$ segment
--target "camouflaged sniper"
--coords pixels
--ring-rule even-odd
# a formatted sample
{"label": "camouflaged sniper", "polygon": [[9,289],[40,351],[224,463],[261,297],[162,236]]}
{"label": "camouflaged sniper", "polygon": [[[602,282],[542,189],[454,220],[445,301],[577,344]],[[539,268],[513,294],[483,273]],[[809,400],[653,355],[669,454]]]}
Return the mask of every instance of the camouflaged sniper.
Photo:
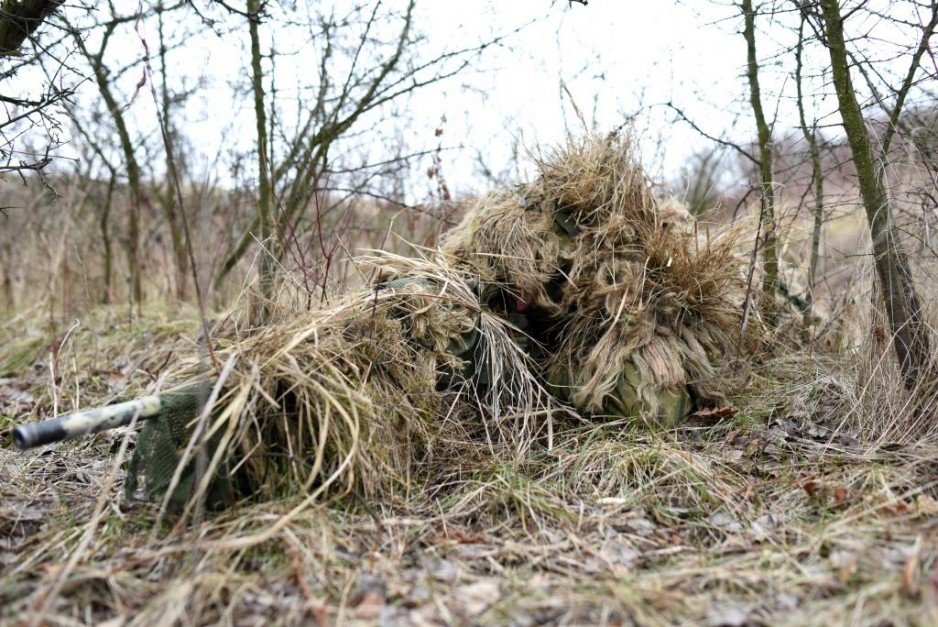
{"label": "camouflaged sniper", "polygon": [[[291,393],[292,380],[272,381],[264,394],[275,402],[273,417],[291,411],[328,436],[330,407],[340,402],[371,414],[354,429],[381,433],[393,446],[354,448],[378,485],[388,473],[384,469],[408,469],[401,456],[412,447],[401,428],[412,415],[431,420],[425,442],[441,442],[433,430],[457,422],[433,404],[467,382],[475,392],[463,397],[483,415],[499,408],[471,394],[501,386],[511,395],[531,394],[532,388],[505,386],[506,366],[512,355],[525,355],[517,361],[559,401],[594,419],[622,419],[671,428],[696,409],[723,403],[728,385],[716,368],[740,348],[743,264],[735,253],[733,239],[699,241],[689,215],[677,201],[658,198],[633,157],[628,140],[614,135],[567,145],[548,162],[539,163],[540,177],[530,184],[493,192],[470,202],[463,221],[443,237],[440,253],[416,264],[402,259],[372,260],[380,274],[370,292],[350,296],[342,308],[320,318],[299,318],[268,329],[277,347],[299,345],[289,335],[300,322],[299,337],[347,338],[326,351],[301,354],[312,382],[301,407]],[[20,449],[145,419],[125,485],[129,494],[136,490],[138,473],[143,475],[145,496],[159,496],[168,489],[212,387],[208,381],[171,392],[18,428],[14,434]],[[265,472],[246,471],[252,460],[226,459],[216,469],[208,494],[210,504],[221,504],[254,491],[274,472],[289,472],[300,460],[293,445],[256,441],[271,461],[262,463]],[[323,450],[335,456],[333,468],[344,469],[339,438],[333,450],[317,439],[314,450],[303,450],[315,472],[323,472]],[[191,458],[169,503],[182,504],[194,488],[195,477]],[[479,326],[486,316],[489,334],[507,344],[498,357]],[[355,346],[348,371],[318,368],[345,359],[342,351]],[[277,417],[260,425],[267,438],[282,420]],[[214,456],[220,431],[201,445]],[[753,314],[747,332],[759,337],[761,322]],[[370,391],[369,400],[355,400],[351,387]],[[380,383],[354,377],[384,376]],[[315,477],[295,482],[308,489]],[[240,448],[250,457],[257,446]]]}
{"label": "camouflaged sniper", "polygon": [[[68,414],[49,420],[20,426],[13,431],[17,448],[26,449],[130,424],[135,420],[145,423],[139,434],[124,483],[126,499],[136,498],[141,479],[143,497],[149,499],[165,498],[170,511],[180,511],[196,488],[197,474],[194,456],[190,456],[171,493],[167,496],[186,449],[197,439],[195,426],[203,413],[214,384],[212,380],[205,380],[159,394],[109,406]],[[481,348],[482,338],[478,326],[478,313],[472,313],[465,329],[447,335],[444,351],[460,367],[454,368],[444,363],[436,369],[435,389],[443,390],[471,379],[477,389],[486,389],[493,375]],[[226,459],[214,472],[206,494],[206,506],[215,509],[230,504],[240,497],[254,493],[252,483],[236,460]],[[374,293],[398,298],[402,303],[416,293],[436,293],[439,287],[434,281],[422,278],[404,277],[381,282],[376,285]],[[426,337],[415,328],[408,333],[416,351],[431,350]],[[220,437],[216,433],[196,447],[211,457],[217,452]],[[403,319],[405,307],[391,309],[390,317]],[[217,407],[207,418],[214,419],[217,415]]]}
{"label": "camouflaged sniper", "polygon": [[[14,444],[21,450],[87,435],[110,429],[146,421],[140,433],[125,481],[125,493],[131,499],[137,491],[139,474],[145,477],[144,495],[149,498],[161,497],[167,490],[181,460],[181,452],[194,432],[193,425],[204,409],[213,386],[213,381],[205,380],[161,393],[107,406],[66,414],[52,419],[19,426],[13,430]],[[225,472],[218,472],[208,494],[207,505],[215,507],[234,500],[235,494]],[[181,474],[181,480],[168,501],[170,508],[176,510],[182,507],[194,487],[196,473],[191,463]],[[216,441],[209,439],[206,450],[213,452]]]}

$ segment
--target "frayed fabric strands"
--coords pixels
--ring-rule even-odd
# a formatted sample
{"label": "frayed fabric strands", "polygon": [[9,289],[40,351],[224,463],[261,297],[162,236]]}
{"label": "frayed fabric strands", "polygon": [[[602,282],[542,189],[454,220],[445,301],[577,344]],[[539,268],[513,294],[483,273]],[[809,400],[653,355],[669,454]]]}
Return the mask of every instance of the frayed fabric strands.
{"label": "frayed fabric strands", "polygon": [[484,281],[500,285],[514,303],[521,303],[540,344],[538,366],[556,394],[587,414],[641,417],[647,421],[672,423],[693,406],[724,403],[727,389],[716,377],[723,364],[759,341],[762,323],[756,318],[743,330],[742,309],[745,292],[744,260],[738,252],[738,231],[729,230],[713,239],[700,241],[691,216],[677,200],[657,198],[636,157],[628,136],[612,135],[575,140],[539,158],[539,175],[535,181],[509,192],[499,190],[475,201],[463,220],[444,240],[441,249]]}
{"label": "frayed fabric strands", "polygon": [[[220,469],[237,480],[228,482],[244,493],[272,496],[300,489],[315,495],[354,493],[388,498],[409,493],[415,481],[442,480],[469,458],[484,458],[503,448],[524,456],[537,441],[549,442],[558,416],[627,419],[637,424],[673,426],[697,409],[725,404],[728,387],[722,366],[758,344],[762,331],[756,315],[743,325],[745,262],[737,252],[737,232],[730,230],[712,239],[699,238],[692,218],[678,201],[658,197],[639,164],[628,136],[613,135],[574,140],[537,160],[539,175],[533,182],[468,200],[462,222],[444,236],[439,250],[414,259],[382,253],[359,261],[376,276],[370,289],[347,296],[332,307],[282,317],[242,337],[233,333],[217,340],[216,355],[226,365],[204,435],[209,453],[200,488],[204,493]],[[194,447],[189,446],[178,467],[191,465]]]}

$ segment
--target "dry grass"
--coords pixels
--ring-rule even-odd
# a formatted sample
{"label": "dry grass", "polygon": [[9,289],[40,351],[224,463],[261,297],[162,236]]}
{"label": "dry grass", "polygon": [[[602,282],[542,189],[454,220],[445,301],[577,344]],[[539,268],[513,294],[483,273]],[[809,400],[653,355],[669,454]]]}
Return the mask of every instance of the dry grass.
{"label": "dry grass", "polygon": [[[740,342],[742,281],[731,239],[711,248],[680,219],[680,208],[656,198],[634,162],[590,144],[569,146],[544,161],[540,180],[522,190],[485,196],[443,244],[446,255],[412,259],[380,254],[359,267],[379,288],[351,294],[311,311],[280,310],[265,329],[251,329],[236,315],[211,321],[223,385],[212,425],[226,450],[240,452],[257,497],[206,517],[195,511],[163,516],[160,503],[123,501],[121,486],[132,434],[120,430],[26,454],[13,451],[8,437],[0,447],[0,621],[30,624],[384,623],[389,624],[933,624],[938,618],[938,436],[934,426],[934,397],[925,386],[910,396],[901,388],[886,346],[874,341],[850,352],[825,353],[813,348],[761,352],[765,329],[753,318],[749,341]],[[0,325],[0,339],[11,341],[0,355],[0,432],[25,415],[100,403],[205,375],[206,359],[192,309],[150,309],[131,322],[126,311],[99,307],[70,329],[51,329],[36,315],[19,315]],[[736,415],[704,414],[667,431],[565,410],[548,397],[530,370],[550,371],[517,348],[517,330],[484,309],[513,299],[561,318],[580,306],[595,315],[567,335],[565,360],[585,362],[612,330],[627,341],[663,311],[649,336],[630,345],[646,361],[661,337],[681,339],[677,373],[654,372],[658,385],[694,384],[700,397],[736,406]],[[437,385],[442,372],[459,372],[464,365],[452,346],[477,327],[489,364],[501,364],[492,387],[459,378],[447,389]],[[737,388],[719,380],[738,364],[740,346],[761,351],[745,370],[747,386]],[[595,356],[591,372],[613,371],[633,353],[618,355],[615,341]],[[570,242],[597,241],[591,260],[574,269]],[[560,235],[550,212],[562,206],[577,224],[577,235]],[[659,261],[636,282],[629,254],[640,252]],[[610,275],[598,271],[607,262],[621,265]]]}
{"label": "dry grass", "polygon": [[[759,366],[745,395],[732,399],[742,411],[727,421],[654,434],[617,423],[558,425],[553,447],[538,446],[522,455],[509,446],[466,458],[426,483],[379,500],[339,494],[327,502],[298,509],[304,498],[295,494],[242,505],[197,524],[173,525],[172,518],[154,528],[158,504],[121,502],[119,480],[107,484],[124,434],[109,433],[28,455],[0,448],[3,470],[0,563],[3,621],[69,624],[115,620],[121,623],[251,623],[338,622],[567,624],[633,622],[656,624],[675,622],[816,624],[822,615],[826,624],[931,623],[937,615],[938,513],[934,440],[883,443],[877,432],[853,430],[854,422],[872,424],[886,410],[897,424],[905,417],[899,404],[886,407],[884,399],[899,395],[875,382],[863,394],[852,368],[821,357],[799,356]],[[87,325],[67,342],[75,356],[97,354],[99,329]],[[42,409],[48,408],[47,383],[27,377],[4,384],[35,395]],[[839,427],[846,408],[855,414],[848,426]],[[142,368],[130,377],[134,386],[144,377]],[[86,401],[107,400],[102,389]]]}
{"label": "dry grass", "polygon": [[623,372],[633,369],[642,383],[637,393],[643,419],[655,423],[660,395],[690,388],[699,405],[725,405],[729,382],[724,364],[759,350],[766,332],[755,307],[745,315],[747,266],[740,243],[741,229],[732,228],[711,236],[699,233],[685,208],[673,199],[659,197],[639,164],[632,140],[626,135],[613,135],[568,140],[567,144],[539,158],[537,179],[510,191],[497,190],[471,203],[461,223],[443,237],[442,249],[486,285],[500,285],[549,327],[540,339],[545,345],[542,369],[555,391],[587,415],[626,413],[613,411]]}
{"label": "dry grass", "polygon": [[[220,440],[208,467],[205,484],[225,458],[237,460],[239,478],[257,499],[302,492],[310,503],[353,492],[359,498],[392,500],[418,489],[426,477],[457,460],[480,456],[476,449],[510,447],[521,453],[548,427],[552,408],[548,397],[530,372],[528,358],[509,337],[509,327],[495,316],[480,309],[478,298],[463,276],[441,262],[386,255],[361,260],[361,271],[378,270],[374,289],[340,297],[333,305],[303,313],[281,309],[261,328],[244,330],[233,320],[225,331],[214,333],[215,357],[223,365],[216,386],[221,392],[205,436]],[[175,367],[174,381],[205,377],[204,358]],[[492,385],[477,384],[473,369],[487,369]]]}

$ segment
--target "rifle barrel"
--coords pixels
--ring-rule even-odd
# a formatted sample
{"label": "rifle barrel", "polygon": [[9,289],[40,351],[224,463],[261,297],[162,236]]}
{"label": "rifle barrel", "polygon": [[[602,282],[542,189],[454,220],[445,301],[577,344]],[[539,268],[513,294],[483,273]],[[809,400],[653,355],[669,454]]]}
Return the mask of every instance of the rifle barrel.
{"label": "rifle barrel", "polygon": [[93,409],[65,414],[54,418],[18,426],[13,429],[13,438],[16,448],[23,450],[130,424],[135,418],[139,420],[149,418],[160,413],[163,404],[159,396],[151,395],[129,401]]}

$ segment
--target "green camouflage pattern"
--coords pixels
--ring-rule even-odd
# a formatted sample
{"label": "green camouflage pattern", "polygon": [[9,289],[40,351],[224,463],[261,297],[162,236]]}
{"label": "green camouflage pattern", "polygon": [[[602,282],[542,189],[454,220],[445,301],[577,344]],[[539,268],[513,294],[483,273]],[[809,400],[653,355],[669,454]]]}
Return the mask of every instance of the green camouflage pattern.
{"label": "green camouflage pattern", "polygon": [[[692,398],[686,386],[678,386],[671,388],[652,388],[642,377],[638,368],[629,362],[618,376],[614,390],[606,395],[601,416],[612,420],[621,419],[639,421],[648,426],[667,428],[674,427],[686,419],[694,410]],[[551,390],[557,397],[572,403],[572,396],[576,386],[572,373],[568,370],[554,369],[551,373],[549,382]]]}
{"label": "green camouflage pattern", "polygon": [[[160,395],[161,411],[143,426],[125,480],[125,495],[129,500],[136,496],[140,479],[143,478],[143,494],[146,499],[166,498],[168,511],[180,511],[195,489],[198,480],[197,461],[200,454],[204,459],[211,458],[217,448],[218,436],[196,445],[190,458],[180,474],[179,480],[169,497],[165,496],[186,450],[195,434],[197,421],[202,414],[213,386],[213,381],[203,381]],[[206,505],[213,509],[232,503],[237,497],[236,482],[230,475],[229,465],[223,462],[215,472],[206,494]],[[205,420],[212,420],[210,414]]]}

